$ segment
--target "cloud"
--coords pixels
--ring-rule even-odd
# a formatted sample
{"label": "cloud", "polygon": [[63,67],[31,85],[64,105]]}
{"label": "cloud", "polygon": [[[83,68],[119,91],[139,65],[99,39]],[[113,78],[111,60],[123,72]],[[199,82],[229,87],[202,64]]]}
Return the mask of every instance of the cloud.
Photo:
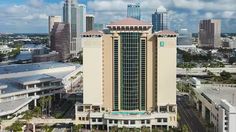
{"label": "cloud", "polygon": [[28,12],[28,10],[27,6],[23,5],[12,5],[14,6],[6,7],[6,8],[4,12],[11,15],[11,14],[15,14],[26,13]]}
{"label": "cloud", "polygon": [[1,29],[0,27],[0,32],[46,32],[47,30],[48,20],[47,20],[49,15],[62,15],[62,4],[63,0],[57,3],[47,3],[42,0],[26,0],[26,2],[21,4],[10,4],[0,5],[0,20],[4,20],[5,21],[0,21]]}
{"label": "cloud", "polygon": [[[236,26],[235,22],[236,20],[236,4],[235,0],[142,0],[144,1],[138,0],[87,0],[87,10],[89,14],[95,14],[95,23],[102,23],[107,24],[113,21],[127,17],[126,16],[127,4],[141,2],[141,9],[142,19],[148,22],[151,22],[151,15],[158,7],[162,6],[166,8],[169,12],[169,17],[171,24],[171,29],[174,30],[181,28],[188,28],[193,32],[197,32],[198,28],[198,24],[201,19],[214,18],[222,19],[222,26],[225,31],[235,32]],[[58,2],[52,2],[52,0],[24,0],[25,2],[20,4],[16,4],[0,5],[0,20],[5,20],[0,22],[1,27],[0,32],[4,31],[9,32],[9,31],[16,32],[47,32],[47,15],[58,15],[62,16],[62,9],[64,0],[58,0]]]}
{"label": "cloud", "polygon": [[39,8],[43,6],[44,2],[43,0],[28,0],[28,1],[29,6],[36,7],[34,8]]}
{"label": "cloud", "polygon": [[236,4],[235,0],[173,0],[175,6],[179,8],[181,8],[193,10],[202,10],[213,11],[217,11],[222,10],[220,11],[229,10],[235,10],[236,8]]}
{"label": "cloud", "polygon": [[22,18],[23,20],[27,20],[40,19],[47,20],[48,19],[48,15],[44,14],[32,14],[34,15],[29,15]]}

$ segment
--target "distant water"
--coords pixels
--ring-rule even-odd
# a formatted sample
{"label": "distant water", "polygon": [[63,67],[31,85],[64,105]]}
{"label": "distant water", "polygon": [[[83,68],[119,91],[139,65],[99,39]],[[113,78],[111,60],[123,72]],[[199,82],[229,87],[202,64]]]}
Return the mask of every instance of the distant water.
{"label": "distant water", "polygon": [[21,51],[19,55],[16,56],[15,60],[17,61],[21,60],[22,61],[28,60],[32,60],[32,53],[28,51]]}

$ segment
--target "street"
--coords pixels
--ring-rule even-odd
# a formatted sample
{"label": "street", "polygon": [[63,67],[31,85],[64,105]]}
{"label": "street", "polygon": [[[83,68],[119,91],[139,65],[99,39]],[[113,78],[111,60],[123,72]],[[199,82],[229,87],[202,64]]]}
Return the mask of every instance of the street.
{"label": "street", "polygon": [[178,111],[180,116],[180,125],[182,125],[186,124],[189,128],[191,132],[204,132],[206,131],[204,126],[201,123],[194,112],[192,108],[188,105],[188,101],[189,99],[187,95],[178,95],[177,98]]}

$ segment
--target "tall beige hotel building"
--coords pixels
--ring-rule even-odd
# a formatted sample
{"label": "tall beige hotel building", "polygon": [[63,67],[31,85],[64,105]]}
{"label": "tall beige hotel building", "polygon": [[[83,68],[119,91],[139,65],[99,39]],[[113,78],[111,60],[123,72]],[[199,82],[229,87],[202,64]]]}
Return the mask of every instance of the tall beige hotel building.
{"label": "tall beige hotel building", "polygon": [[114,127],[140,128],[145,127],[151,130],[154,128],[164,128],[168,129],[173,127],[177,127],[177,116],[176,93],[176,33],[167,30],[154,33],[152,33],[152,25],[148,23],[132,18],[126,18],[107,25],[108,30],[103,32],[99,31],[89,31],[82,34],[83,54],[84,59],[83,72],[84,77],[83,98],[83,104],[79,103],[75,104],[76,119],[78,123],[82,124],[87,128],[106,129],[109,131]]}

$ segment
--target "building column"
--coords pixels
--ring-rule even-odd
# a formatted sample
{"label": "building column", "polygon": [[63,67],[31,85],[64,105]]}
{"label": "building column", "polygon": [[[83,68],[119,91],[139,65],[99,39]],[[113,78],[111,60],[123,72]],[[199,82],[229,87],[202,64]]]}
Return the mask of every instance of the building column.
{"label": "building column", "polygon": [[35,124],[31,124],[33,125],[33,132],[36,132]]}
{"label": "building column", "polygon": [[77,112],[78,108],[76,107],[78,107],[75,103],[75,120],[79,119],[77,117]]}
{"label": "building column", "polygon": [[[34,99],[34,106],[37,107],[37,99]],[[34,95],[35,96],[38,94],[35,92]]]}
{"label": "building column", "polygon": [[107,132],[109,132],[109,120],[108,119],[106,120],[107,124],[106,122],[107,126]]}

